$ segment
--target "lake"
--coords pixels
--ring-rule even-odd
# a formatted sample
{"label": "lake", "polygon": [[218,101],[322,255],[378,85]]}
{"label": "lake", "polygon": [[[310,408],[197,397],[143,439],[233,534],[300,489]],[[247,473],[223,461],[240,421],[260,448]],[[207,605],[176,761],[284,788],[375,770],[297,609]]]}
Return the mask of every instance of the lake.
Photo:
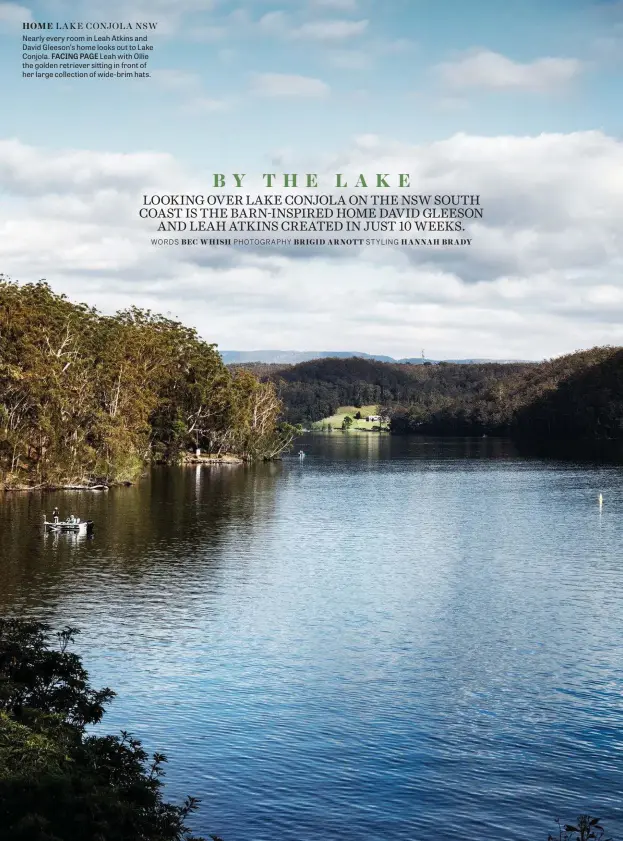
{"label": "lake", "polygon": [[[108,732],[128,729],[150,749],[168,754],[166,796],[178,800],[191,793],[203,801],[192,828],[233,841],[299,841],[316,838],[350,841],[489,841],[546,841],[557,816],[569,821],[583,811],[600,816],[613,837],[623,837],[623,472],[620,468],[522,458],[504,440],[409,438],[334,432],[300,439],[307,456],[259,466],[157,468],[137,486],[102,493],[6,494],[0,501],[0,605],[4,615],[27,615],[81,628],[75,650],[82,654],[95,686],[110,685],[118,694],[102,724]],[[93,540],[41,534],[40,521],[54,506],[96,522]]]}

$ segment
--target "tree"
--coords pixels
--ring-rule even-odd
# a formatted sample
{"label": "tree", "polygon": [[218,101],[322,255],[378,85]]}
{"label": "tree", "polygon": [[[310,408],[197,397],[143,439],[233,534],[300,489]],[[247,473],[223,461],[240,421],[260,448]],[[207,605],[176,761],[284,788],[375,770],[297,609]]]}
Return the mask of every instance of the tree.
{"label": "tree", "polygon": [[124,731],[118,736],[87,736],[86,726],[99,722],[114,694],[110,689],[93,690],[79,657],[67,650],[78,631],[68,627],[56,635],[56,647],[49,627],[42,623],[0,618],[0,841],[198,841],[206,841],[192,835],[186,821],[199,802],[190,796],[181,807],[162,800],[163,754],[156,753],[150,758],[139,742]]}
{"label": "tree", "polygon": [[380,428],[381,430],[384,424],[388,424],[390,420],[391,416],[391,412],[389,408],[385,407],[379,407],[378,412],[380,420]]}
{"label": "tree", "polygon": [[494,363],[410,365],[355,358],[314,360],[267,373],[267,378],[276,381],[286,416],[291,422],[303,419],[321,420],[334,414],[337,407],[377,404],[381,415],[386,408],[393,434],[479,435],[484,433],[510,435],[518,441],[542,445],[545,453],[564,443],[585,444],[596,453],[611,454],[620,460],[623,442],[623,348],[605,346],[577,352],[539,363]]}
{"label": "tree", "polygon": [[[612,839],[603,839],[604,831],[599,818],[591,818],[590,815],[580,815],[577,820],[576,825],[563,825],[558,819],[557,821],[559,828],[559,841],[594,841],[612,841]],[[555,841],[554,837],[549,834],[548,841]]]}
{"label": "tree", "polygon": [[353,423],[353,418],[348,415],[344,417],[342,424],[342,429],[345,431],[349,430],[352,427]]}
{"label": "tree", "polygon": [[54,293],[46,282],[20,285],[0,276],[0,487],[24,484],[32,486],[109,483],[135,480],[150,460],[176,461],[186,450],[201,447],[211,452],[236,454],[247,460],[275,458],[289,446],[296,431],[282,425],[282,403],[275,383],[261,381],[248,370],[232,372],[224,365],[215,345],[203,341],[194,330],[174,320],[134,307],[110,317]]}

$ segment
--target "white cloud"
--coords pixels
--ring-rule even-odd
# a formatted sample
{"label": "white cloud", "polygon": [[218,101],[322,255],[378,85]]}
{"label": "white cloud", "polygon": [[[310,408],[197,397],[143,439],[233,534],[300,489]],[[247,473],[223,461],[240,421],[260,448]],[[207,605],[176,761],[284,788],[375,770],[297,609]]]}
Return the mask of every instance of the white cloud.
{"label": "white cloud", "polygon": [[380,136],[372,134],[366,134],[355,136],[353,140],[355,148],[366,150],[379,150],[382,146],[382,141]]}
{"label": "white cloud", "polygon": [[228,35],[228,29],[223,26],[216,26],[200,25],[198,26],[192,26],[187,36],[190,40],[202,43],[213,43],[223,40]]}
{"label": "white cloud", "polygon": [[213,10],[216,4],[214,0],[133,0],[138,5],[153,10],[169,11],[202,12]]}
{"label": "white cloud", "polygon": [[328,85],[321,80],[309,77],[274,73],[260,73],[252,76],[252,94],[269,97],[284,97],[315,98],[327,96],[330,90]]}
{"label": "white cloud", "polygon": [[469,107],[469,101],[466,97],[454,96],[442,96],[437,98],[436,98],[433,104],[434,109],[441,112],[455,112],[464,110]]}
{"label": "white cloud", "polygon": [[410,39],[406,38],[399,38],[380,42],[377,48],[379,53],[384,54],[401,54],[414,50],[416,43]]}
{"label": "white cloud", "polygon": [[196,115],[211,114],[227,110],[230,108],[230,103],[224,100],[203,96],[199,96],[185,101],[181,106],[185,113]]}
{"label": "white cloud", "polygon": [[131,20],[158,21],[158,27],[149,37],[169,36],[178,34],[186,28],[189,16],[194,24],[198,22],[199,16],[213,12],[217,6],[216,0],[46,0],[46,4],[57,20]]}
{"label": "white cloud", "polygon": [[202,89],[202,79],[198,73],[177,69],[159,69],[152,71],[154,82],[165,91],[176,94],[179,102],[179,107],[184,113],[194,115],[203,115],[225,110],[231,107],[231,102],[224,99],[208,96]]}
{"label": "white cloud", "polygon": [[28,8],[18,4],[12,3],[4,3],[0,2],[0,31],[13,31],[19,29],[22,22],[32,22],[33,18],[32,12]]}
{"label": "white cloud", "polygon": [[369,67],[373,58],[370,53],[362,50],[337,50],[329,53],[328,58],[329,62],[336,68],[346,70],[363,70]]}
{"label": "white cloud", "polygon": [[[132,19],[138,14],[143,15],[147,14],[146,20],[158,20],[160,15],[172,15],[212,12],[216,5],[215,0],[81,0],[83,7],[90,10],[103,9],[106,5],[110,8],[124,8],[126,17]],[[65,0],[70,5],[74,5],[75,0]]]}
{"label": "white cloud", "polygon": [[476,50],[454,61],[442,63],[435,68],[443,83],[454,89],[464,89],[474,87],[495,90],[514,90],[547,91],[561,87],[579,75],[584,66],[578,59],[545,57],[526,63],[516,62],[501,54],[486,50]]}
{"label": "white cloud", "polygon": [[360,20],[356,21],[340,19],[314,19],[301,24],[296,23],[291,16],[281,10],[265,13],[257,22],[257,29],[264,34],[292,39],[313,40],[323,42],[338,42],[362,35],[368,29],[369,20]]}
{"label": "white cloud", "polygon": [[312,0],[312,5],[320,7],[334,9],[342,11],[355,11],[357,8],[357,0]]}
{"label": "white cloud", "polygon": [[8,192],[21,196],[34,196],[55,194],[91,197],[100,190],[107,189],[127,191],[156,179],[157,184],[163,178],[178,177],[182,170],[170,154],[149,152],[138,154],[106,153],[92,152],[87,150],[52,152],[23,144],[17,139],[0,140],[0,183]]}
{"label": "white cloud", "polygon": [[327,19],[323,20],[310,21],[291,31],[291,37],[305,39],[309,39],[323,41],[339,41],[362,35],[368,28],[369,20],[352,21],[348,20]]}
{"label": "white cloud", "polygon": [[[253,249],[151,247],[155,222],[137,219],[143,193],[205,191],[210,176],[185,170],[170,154],[119,154],[34,148],[15,140],[0,141],[0,188],[7,196],[0,209],[0,270],[23,281],[46,277],[58,291],[110,311],[133,303],[178,316],[224,347],[334,347],[337,334],[342,347],[406,356],[425,346],[430,356],[543,357],[595,344],[618,343],[623,315],[623,247],[618,224],[623,212],[623,142],[598,131],[528,137],[476,137],[459,134],[440,142],[410,146],[363,134],[318,173],[322,184],[334,173],[410,172],[418,193],[464,193],[481,195],[485,218],[469,225],[467,236],[474,240],[470,248],[303,248]],[[288,172],[297,169],[288,152]]]}
{"label": "white cloud", "polygon": [[192,90],[201,85],[201,79],[199,74],[179,69],[170,69],[166,68],[162,69],[151,70],[151,75],[155,82],[165,90],[184,91]]}
{"label": "white cloud", "polygon": [[284,12],[279,10],[264,14],[258,21],[257,25],[260,30],[267,34],[275,34],[282,35],[287,34],[291,26],[289,16]]}
{"label": "white cloud", "polygon": [[230,48],[223,48],[218,51],[217,55],[220,61],[226,64],[231,64],[238,58],[239,52]]}
{"label": "white cloud", "polygon": [[388,57],[406,53],[414,48],[415,44],[407,39],[387,40],[372,40],[366,39],[365,47],[358,49],[330,48],[327,53],[327,59],[331,65],[339,69],[356,71],[368,69],[378,62],[384,60]]}

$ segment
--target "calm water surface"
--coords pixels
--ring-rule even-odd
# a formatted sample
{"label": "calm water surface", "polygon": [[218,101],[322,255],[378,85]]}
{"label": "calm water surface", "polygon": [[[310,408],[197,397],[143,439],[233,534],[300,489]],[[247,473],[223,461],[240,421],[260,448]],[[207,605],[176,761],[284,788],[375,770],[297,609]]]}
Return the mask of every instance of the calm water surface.
{"label": "calm water surface", "polygon": [[[195,830],[218,833],[228,841],[299,841],[316,838],[350,841],[488,841],[545,841],[557,815],[569,820],[583,810],[601,816],[614,838],[623,839],[623,477],[621,469],[520,459],[504,441],[412,439],[334,434],[303,439],[308,458],[252,468],[159,469],[137,487],[98,493],[7,495],[0,501],[0,609],[6,614],[26,614],[82,628],[78,646],[96,684],[111,686],[119,693],[104,721],[107,730],[129,729],[151,749],[168,754],[167,796],[177,799],[189,793],[203,798]],[[42,535],[37,526],[53,506],[97,521],[94,540]]]}

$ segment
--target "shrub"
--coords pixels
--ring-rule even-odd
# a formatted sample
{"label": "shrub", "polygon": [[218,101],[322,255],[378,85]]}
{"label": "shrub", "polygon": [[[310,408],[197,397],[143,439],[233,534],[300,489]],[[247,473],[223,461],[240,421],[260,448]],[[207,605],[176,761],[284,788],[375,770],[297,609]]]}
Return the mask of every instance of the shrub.
{"label": "shrub", "polygon": [[[575,825],[565,824],[564,826],[558,819],[557,822],[559,829],[559,841],[599,841],[612,841],[612,839],[604,839],[604,830],[600,823],[600,818],[591,818],[590,815],[579,815]],[[556,841],[552,835],[549,835],[548,841]]]}
{"label": "shrub", "polygon": [[139,742],[124,731],[118,736],[88,735],[86,727],[99,722],[115,693],[109,689],[93,690],[80,658],[67,650],[78,630],[68,627],[56,635],[57,646],[47,624],[11,619],[0,619],[0,841],[185,841],[206,841],[193,835],[185,822],[199,802],[190,796],[181,807],[162,800],[164,754],[156,753],[150,758]]}

